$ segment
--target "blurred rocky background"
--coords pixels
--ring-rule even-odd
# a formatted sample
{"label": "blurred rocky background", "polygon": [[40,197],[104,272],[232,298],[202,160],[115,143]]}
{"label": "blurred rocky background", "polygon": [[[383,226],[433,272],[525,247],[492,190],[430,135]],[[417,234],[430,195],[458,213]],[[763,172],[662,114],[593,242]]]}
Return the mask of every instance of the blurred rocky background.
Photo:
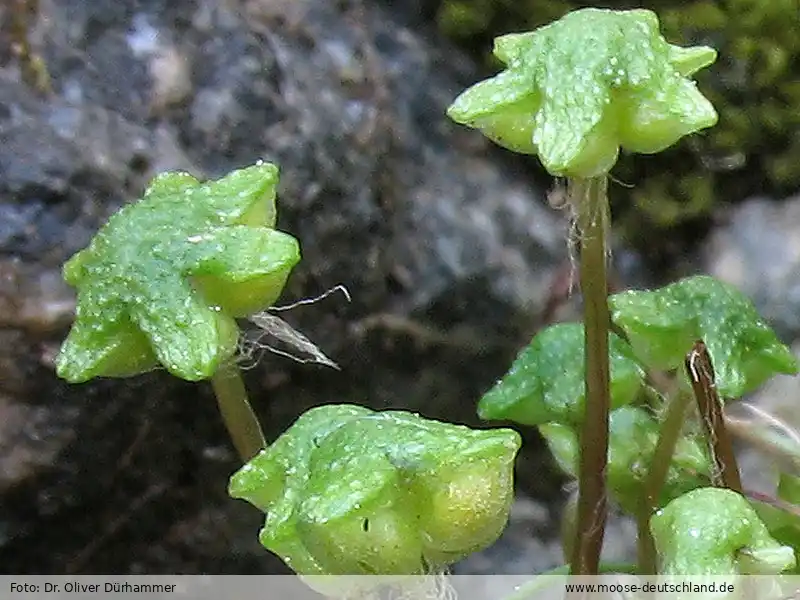
{"label": "blurred rocky background", "polygon": [[[346,284],[353,302],[337,296],[282,314],[343,367],[339,372],[268,354],[252,359],[245,376],[257,411],[272,439],[311,405],[346,402],[418,411],[427,416],[477,425],[474,404],[542,324],[575,316],[575,297],[567,297],[570,269],[565,215],[547,206],[549,182],[531,159],[512,156],[446,119],[443,111],[460,90],[493,71],[488,56],[491,36],[557,17],[574,4],[563,2],[386,0],[8,0],[0,8],[0,546],[0,570],[6,573],[283,573],[283,566],[256,543],[260,514],[226,495],[227,478],[238,467],[208,385],[180,382],[164,373],[71,386],[55,378],[52,361],[71,321],[75,298],[60,278],[60,267],[118,207],[138,197],[153,174],[181,168],[201,177],[216,177],[262,158],[280,164],[279,227],[299,237],[304,256],[281,302],[288,303]],[[749,292],[788,343],[800,336],[800,199],[786,198],[800,189],[798,121],[798,14],[794,2],[738,2],[644,3],[648,8],[664,9],[672,42],[715,44],[723,53],[718,66],[701,81],[724,115],[720,133],[699,135],[662,156],[625,159],[611,193],[619,219],[614,278],[616,288],[658,284],[690,272],[709,271]],[[522,431],[527,441],[518,464],[518,499],[507,534],[495,547],[457,567],[460,572],[525,573],[562,562],[557,538],[564,485],[534,432]],[[630,525],[620,520],[608,533],[609,557],[629,553]],[[766,400],[787,405],[799,392],[793,380]]]}

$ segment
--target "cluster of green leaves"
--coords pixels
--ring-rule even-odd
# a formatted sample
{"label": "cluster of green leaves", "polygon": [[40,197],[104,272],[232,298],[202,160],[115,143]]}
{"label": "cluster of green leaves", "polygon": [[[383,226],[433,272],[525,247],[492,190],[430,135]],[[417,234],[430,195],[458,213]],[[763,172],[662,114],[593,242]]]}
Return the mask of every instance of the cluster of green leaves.
{"label": "cluster of green leaves", "polygon": [[397,411],[376,412],[354,405],[325,405],[306,412],[274,443],[232,476],[229,494],[247,500],[267,514],[260,540],[264,546],[279,556],[300,575],[350,574],[355,575],[421,574],[444,567],[493,542],[505,526],[513,495],[513,462],[520,445],[519,434],[509,429],[473,430],[466,427],[424,419],[416,415]]}
{"label": "cluster of green leaves", "polygon": [[[246,499],[268,514],[260,540],[297,572],[305,575],[419,573],[445,566],[493,542],[504,528],[513,495],[513,462],[521,440],[513,430],[476,431],[401,412],[375,413],[360,406],[324,406],[307,412],[288,431],[231,478],[231,496]],[[74,383],[97,377],[121,377],[143,372],[160,364],[187,381],[213,378],[221,363],[235,353],[239,332],[235,320],[269,307],[278,297],[292,268],[300,260],[299,247],[294,237],[276,230],[275,191],[279,170],[272,164],[260,163],[204,184],[185,173],[165,173],[155,178],[142,199],[119,210],[85,248],[65,263],[64,276],[78,290],[77,317],[57,359],[57,374]]]}
{"label": "cluster of green leaves", "polygon": [[[641,568],[651,568],[650,525],[664,573],[780,572],[795,565],[794,550],[776,541],[741,494],[711,489],[712,463],[704,436],[715,437],[714,429],[699,435],[688,429],[673,448],[683,411],[667,409],[686,406],[680,396],[674,405],[649,385],[646,373],[678,371],[678,394],[686,394],[690,386],[681,366],[698,339],[707,347],[717,378],[705,383],[727,398],[747,393],[777,373],[797,373],[797,361],[737,291],[708,277],[694,277],[653,292],[628,292],[605,299],[605,279],[583,291],[603,290],[585,299],[587,326],[558,325],[541,332],[520,355],[507,375],[481,399],[478,409],[482,418],[512,420],[539,428],[560,465],[568,473],[586,483],[586,494],[581,490],[578,538],[588,551],[571,556],[581,573],[594,571],[600,543],[585,520],[586,510],[607,494],[595,481],[603,475],[619,503],[639,517]],[[506,70],[463,91],[447,112],[455,121],[477,128],[495,142],[516,152],[537,155],[548,173],[577,181],[606,178],[621,149],[638,153],[660,152],[686,135],[716,124],[717,113],[689,77],[715,60],[716,52],[706,47],[682,48],[667,43],[660,33],[657,16],[646,10],[616,11],[583,8],[532,32],[496,37],[494,53]],[[605,192],[601,196],[569,198],[580,229],[604,220]],[[608,465],[579,454],[606,449],[605,434],[592,439],[586,414],[594,414],[602,428],[608,415]],[[581,282],[596,283],[583,254],[606,249],[581,243]],[[605,336],[609,319],[614,324],[607,348],[584,347],[591,326],[592,336]],[[705,517],[711,535],[691,547],[691,538],[697,538]],[[747,549],[748,561],[731,558],[737,547]],[[584,390],[595,389],[589,413]],[[593,308],[608,302],[610,314]],[[723,505],[711,510],[707,497]],[[718,400],[703,396],[703,407]],[[796,525],[794,514],[781,516]],[[606,393],[612,411],[606,416]],[[587,379],[586,364],[594,365]]]}
{"label": "cluster of green leaves", "polygon": [[[717,388],[724,397],[734,398],[752,391],[775,374],[795,374],[798,369],[796,358],[761,319],[748,299],[734,288],[707,276],[691,277],[654,291],[628,291],[609,297],[613,321],[621,335],[611,334],[611,400],[608,482],[615,498],[628,512],[635,513],[644,495],[644,487],[660,431],[666,399],[648,386],[646,372],[675,372],[677,377],[687,377],[681,368],[694,340],[704,339],[717,371]],[[748,569],[771,569],[774,574],[794,565],[794,553],[774,540],[751,506],[737,493],[704,488],[710,483],[711,463],[704,438],[689,429],[678,442],[656,508],[663,509],[651,524],[666,573],[726,573],[743,563],[732,563],[734,550],[752,545],[753,554]],[[576,477],[579,456],[578,431],[584,403],[583,340],[581,324],[557,324],[539,332],[518,357],[509,371],[479,402],[479,414],[483,419],[508,420],[538,427],[563,471]],[[800,519],[792,514],[761,505],[758,510],[770,518],[766,521],[777,538],[797,548]],[[703,530],[703,543],[692,543],[698,530]]]}
{"label": "cluster of green leaves", "polygon": [[89,246],[72,257],[64,267],[64,279],[78,290],[76,320],[57,358],[57,375],[73,383],[97,377],[122,377],[150,370],[160,364],[177,377],[192,381],[211,378],[220,363],[236,351],[239,332],[235,319],[269,307],[280,295],[289,274],[300,258],[299,245],[293,236],[276,230],[275,190],[279,172],[274,164],[261,163],[233,172],[219,180],[202,183],[187,173],[165,173],[154,178],[141,200],[121,208],[95,236]]}
{"label": "cluster of green leaves", "polygon": [[773,537],[752,506],[741,494],[724,488],[703,487],[693,490],[672,501],[651,519],[651,528],[661,557],[660,574],[665,575],[771,575],[780,573],[794,567],[796,563],[795,552],[791,546],[784,546]]}
{"label": "cluster of green leaves", "polygon": [[682,48],[667,43],[660,34],[657,16],[648,10],[618,11],[587,9],[568,14],[557,22],[528,33],[504,35],[495,39],[494,54],[507,68],[498,75],[474,85],[458,97],[447,113],[457,122],[478,128],[489,138],[516,152],[538,155],[545,168],[554,176],[592,177],[607,173],[616,162],[620,148],[639,153],[656,153],[673,144],[684,135],[716,124],[717,112],[688,77],[714,61],[717,53],[709,47]]}

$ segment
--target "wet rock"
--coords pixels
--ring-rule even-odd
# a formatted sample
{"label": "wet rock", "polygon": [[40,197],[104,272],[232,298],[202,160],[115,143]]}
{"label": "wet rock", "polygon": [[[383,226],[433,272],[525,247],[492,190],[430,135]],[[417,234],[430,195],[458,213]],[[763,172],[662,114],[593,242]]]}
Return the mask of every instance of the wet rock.
{"label": "wet rock", "polygon": [[800,197],[777,201],[765,198],[755,198],[744,203],[735,209],[730,216],[727,224],[713,233],[705,249],[705,269],[711,274],[734,285],[752,299],[758,310],[787,343],[800,338]]}
{"label": "wet rock", "polygon": [[[262,572],[281,568],[256,543],[259,514],[225,496],[227,477],[237,466],[208,387],[178,382],[160,371],[128,380],[70,386],[54,377],[51,360],[66,332],[72,293],[56,278],[62,262],[82,246],[113,211],[140,195],[149,177],[165,169],[185,169],[200,177],[214,177],[262,158],[282,166],[278,226],[299,237],[305,258],[290,281],[284,302],[315,295],[342,282],[350,289],[352,304],[332,298],[282,314],[343,367],[339,373],[265,354],[244,376],[271,439],[308,407],[327,402],[353,402],[419,411],[431,417],[473,423],[476,398],[503,372],[540,323],[557,266],[567,259],[564,217],[546,207],[521,168],[474,133],[450,124],[442,113],[458,91],[478,78],[469,61],[398,20],[398,15],[376,3],[150,0],[138,2],[41,2],[38,35],[53,81],[54,95],[42,98],[19,82],[11,69],[0,73],[0,369],[0,421],[25,425],[0,427],[0,564],[6,572]],[[561,480],[544,470],[520,469],[520,485],[535,495],[556,496]],[[544,464],[535,435],[520,464]]]}

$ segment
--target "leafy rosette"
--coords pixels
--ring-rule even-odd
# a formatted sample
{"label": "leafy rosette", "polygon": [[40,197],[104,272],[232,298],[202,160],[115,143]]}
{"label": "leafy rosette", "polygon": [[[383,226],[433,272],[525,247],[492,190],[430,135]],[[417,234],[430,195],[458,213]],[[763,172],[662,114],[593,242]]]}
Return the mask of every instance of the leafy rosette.
{"label": "leafy rosette", "polygon": [[473,86],[461,94],[449,108],[448,115],[455,121],[478,129],[495,142],[516,152],[538,155],[545,168],[555,176],[592,177],[607,173],[616,162],[620,147],[631,152],[656,153],[672,145],[682,137],[715,124],[718,117],[713,107],[689,77],[716,60],[716,51],[707,47],[683,48],[669,44],[660,33],[657,16],[649,10],[617,11],[587,8],[569,13],[560,20],[531,32],[501,36],[495,40],[494,54],[507,68],[499,74]]}
{"label": "leafy rosette", "polygon": [[735,398],[752,391],[776,374],[796,374],[798,369],[797,361],[790,349],[780,341],[775,333],[760,316],[750,300],[734,287],[707,276],[697,276],[684,279],[659,289],[650,291],[627,291],[612,296],[609,300],[613,320],[625,333],[638,358],[649,368],[667,370],[681,367],[695,340],[703,340],[713,360],[717,387],[722,397]]}
{"label": "leafy rosette", "polygon": [[424,419],[414,414],[396,411],[376,412],[354,405],[325,405],[306,412],[278,439],[232,476],[229,488],[232,497],[245,499],[267,514],[260,542],[300,575],[415,575],[446,566],[494,542],[505,526],[513,496],[513,462],[521,443],[518,433],[507,429],[475,430],[466,427]]}
{"label": "leafy rosette", "polygon": [[[510,420],[526,425],[540,425],[548,423],[559,423],[573,426],[582,422],[585,409],[584,326],[577,323],[564,323],[551,326],[538,333],[527,347],[520,352],[507,374],[494,385],[481,399],[478,405],[478,413],[481,419]],[[627,343],[617,335],[609,333],[610,387],[612,409],[632,403],[642,387],[645,374]]]}
{"label": "leafy rosette", "polygon": [[149,370],[160,364],[173,374],[190,381],[211,378],[220,362],[234,353],[239,332],[234,319],[264,309],[276,300],[300,254],[297,239],[275,229],[275,191],[279,170],[272,164],[262,163],[233,172],[218,180],[203,183],[186,173],[166,173],[155,177],[142,199],[119,210],[95,236],[89,246],[72,257],[64,266],[64,279],[77,289],[76,319],[57,359],[57,373],[72,383],[102,376],[128,376]]}
{"label": "leafy rosette", "polygon": [[793,549],[775,540],[748,501],[738,493],[728,489],[707,487],[694,490],[675,499],[652,517],[650,525],[660,560],[659,573],[666,576],[761,575],[776,575],[794,567],[796,562]]}

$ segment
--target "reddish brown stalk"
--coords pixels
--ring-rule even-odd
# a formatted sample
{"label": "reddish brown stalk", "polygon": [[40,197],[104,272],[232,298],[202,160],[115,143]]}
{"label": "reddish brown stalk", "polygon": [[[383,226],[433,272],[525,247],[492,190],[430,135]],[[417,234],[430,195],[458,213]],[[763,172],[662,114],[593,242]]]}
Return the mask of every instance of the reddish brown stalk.
{"label": "reddish brown stalk", "polygon": [[638,562],[641,574],[656,575],[657,562],[655,544],[650,528],[650,519],[655,509],[664,484],[666,480],[674,452],[681,434],[686,413],[691,401],[690,395],[681,391],[674,395],[668,405],[665,417],[661,424],[659,436],[644,486],[644,495],[637,518],[638,532]]}
{"label": "reddish brown stalk", "polygon": [[728,434],[722,412],[722,405],[717,392],[712,362],[706,346],[703,341],[697,341],[686,358],[685,364],[698,406],[702,423],[705,431],[715,468],[712,474],[712,481],[715,486],[728,488],[741,493],[742,489],[741,479],[730,436]]}
{"label": "reddish brown stalk", "polygon": [[610,320],[607,298],[608,289],[606,268],[607,252],[608,205],[606,192],[607,182],[605,176],[591,179],[569,179],[570,200],[576,213],[580,237],[581,288],[584,306],[585,350],[585,415],[580,437],[579,492],[576,532],[570,563],[572,575],[593,575],[598,573],[599,559],[603,541],[607,509],[606,475],[610,402],[609,353],[608,341]]}

